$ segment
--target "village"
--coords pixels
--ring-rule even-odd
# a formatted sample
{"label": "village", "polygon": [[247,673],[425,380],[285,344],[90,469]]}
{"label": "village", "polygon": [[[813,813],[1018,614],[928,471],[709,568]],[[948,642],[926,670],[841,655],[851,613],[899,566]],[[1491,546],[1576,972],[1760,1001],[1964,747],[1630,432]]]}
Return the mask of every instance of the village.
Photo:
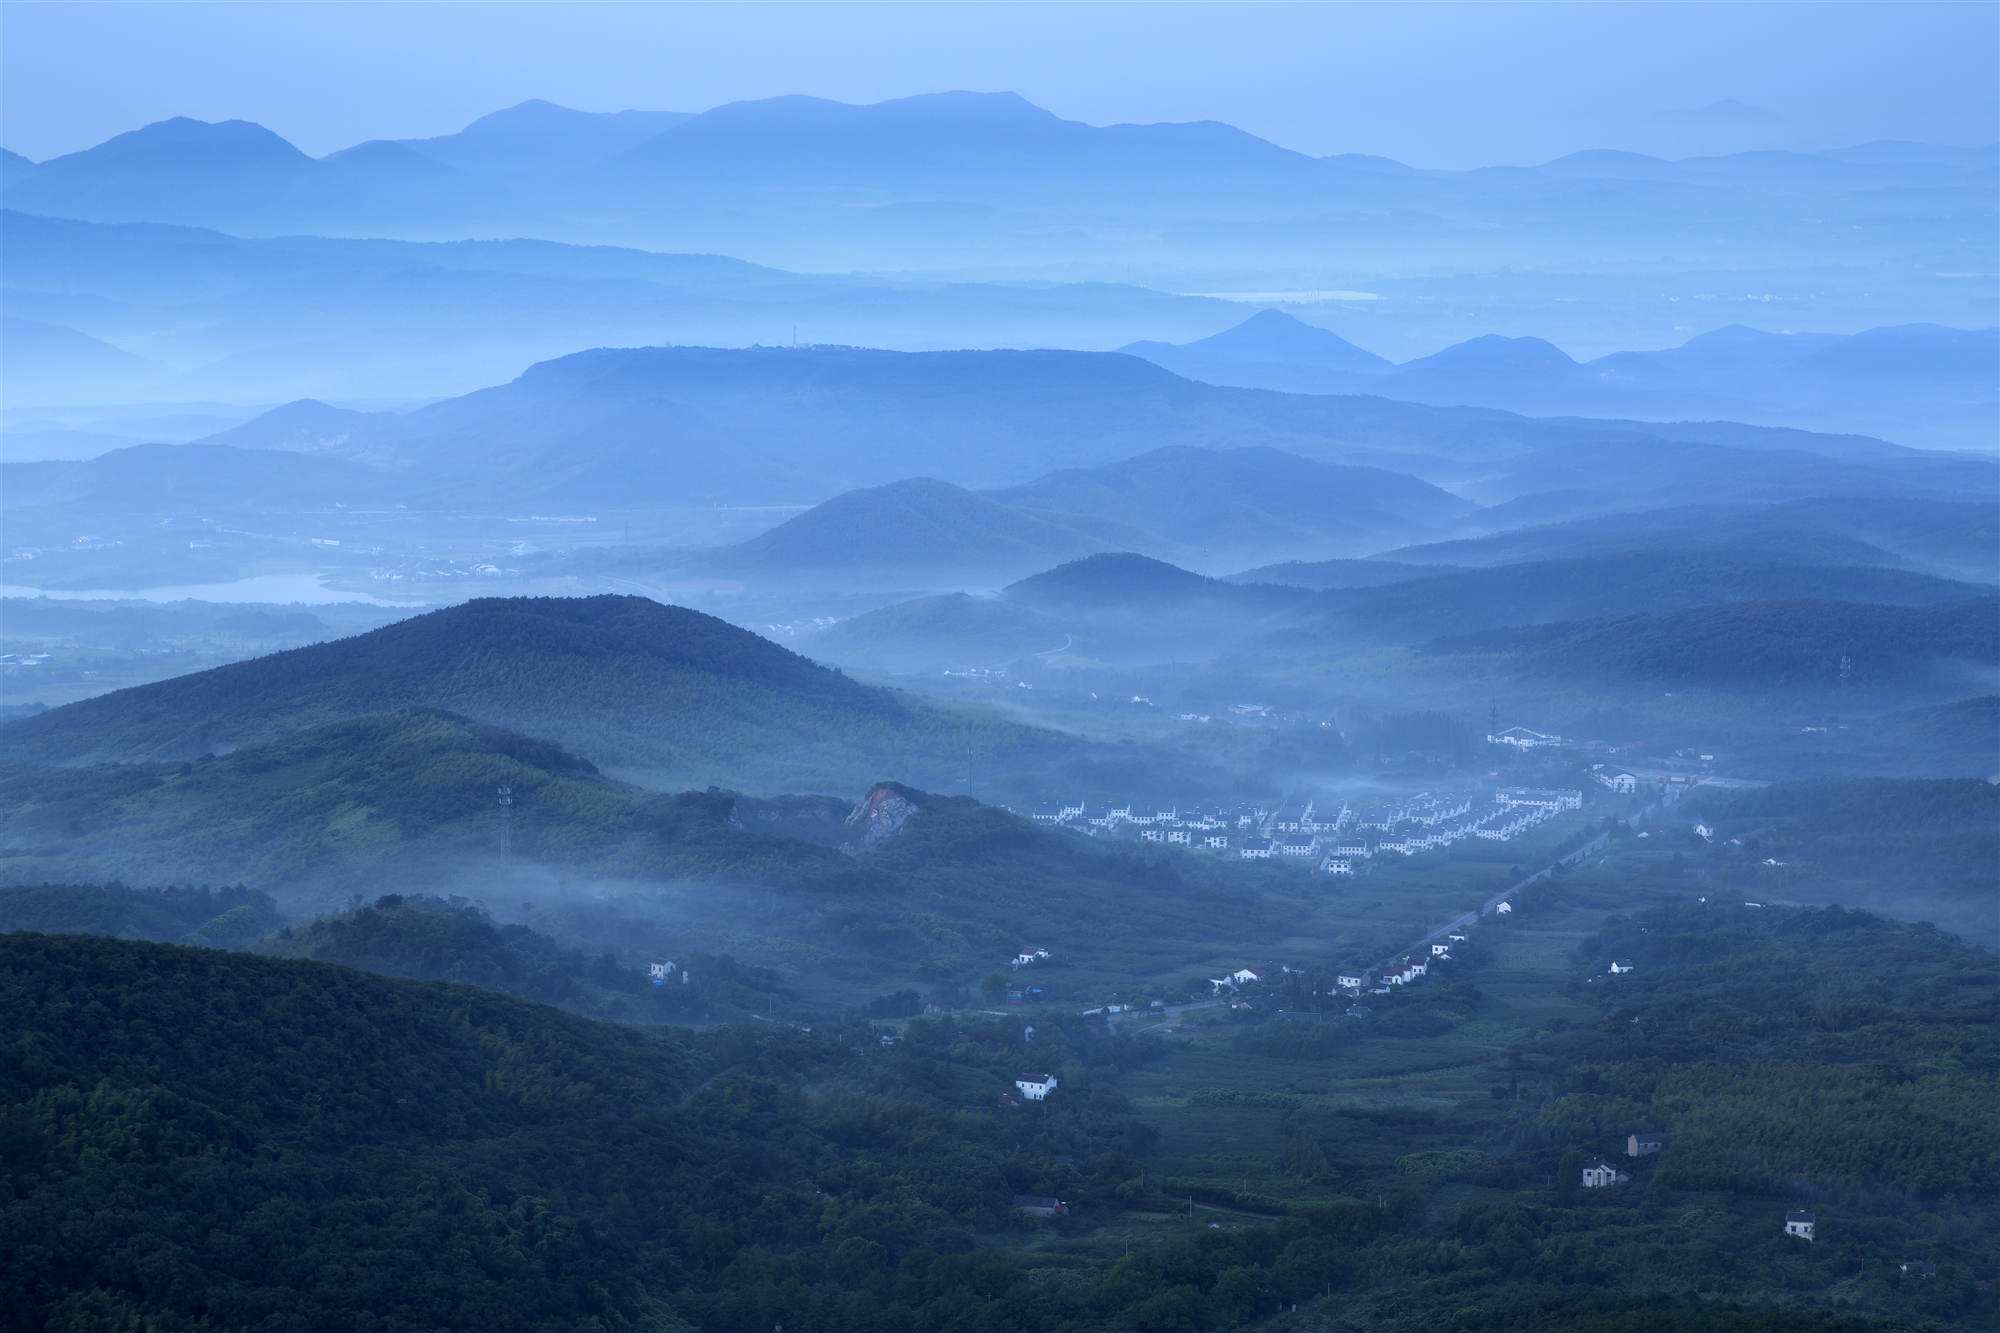
{"label": "village", "polygon": [[1410,795],[1369,800],[1303,798],[1284,802],[1221,806],[1125,801],[1090,804],[1075,800],[1039,805],[1029,815],[1037,825],[1066,829],[1085,835],[1180,847],[1248,861],[1294,860],[1333,877],[1352,877],[1377,857],[1405,857],[1441,850],[1471,838],[1505,844],[1565,813],[1583,808],[1583,790],[1500,787],[1485,793],[1421,791]]}

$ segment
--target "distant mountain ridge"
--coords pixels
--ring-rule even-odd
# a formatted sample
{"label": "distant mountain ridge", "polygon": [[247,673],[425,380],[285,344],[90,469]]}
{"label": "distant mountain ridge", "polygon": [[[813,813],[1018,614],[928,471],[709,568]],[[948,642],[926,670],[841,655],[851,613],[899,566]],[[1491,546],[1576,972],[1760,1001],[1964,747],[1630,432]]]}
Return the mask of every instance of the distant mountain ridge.
{"label": "distant mountain ridge", "polygon": [[1220,385],[1312,393],[1370,393],[1403,401],[1495,407],[1541,415],[1602,415],[1666,420],[1707,417],[1878,434],[1907,445],[1992,451],[2000,426],[2000,328],[1961,329],[1930,325],[1880,327],[1853,334],[1768,333],[1740,326],[1720,328],[1665,350],[1616,352],[1581,364],[1546,340],[1485,335],[1397,365],[1278,310],[1266,310],[1221,334],[1181,345],[1139,341],[1122,349],[1193,379]]}
{"label": "distant mountain ridge", "polygon": [[1483,566],[1651,549],[1825,565],[1870,565],[1923,569],[1946,576],[1988,583],[2000,581],[2000,517],[1991,505],[1972,500],[1899,499],[1883,496],[1832,496],[1765,505],[1708,504],[1641,510],[1553,524],[1527,526],[1487,536],[1425,544],[1384,553],[1386,558],[1408,563]]}
{"label": "distant mountain ridge", "polygon": [[1318,463],[1268,448],[1216,449],[1170,446],[1099,467],[1062,469],[1022,485],[977,492],[925,477],[843,493],[735,547],[685,557],[688,568],[715,573],[789,574],[796,577],[869,575],[904,581],[937,578],[1000,581],[1094,552],[1138,551],[1217,568],[1280,552],[1375,549],[1399,533],[1443,530],[1472,507],[1469,503],[1424,482],[1385,470]]}
{"label": "distant mountain ridge", "polygon": [[[1220,581],[1135,553],[1106,553],[1075,560],[1009,585],[996,597],[934,597],[914,599],[842,621],[801,641],[805,651],[827,660],[903,670],[1005,664],[1034,654],[1121,661],[1216,659],[1249,652],[1281,657],[1379,645],[1414,645],[1450,640],[1455,650],[1478,634],[1533,636],[1534,627],[1683,612],[1718,613],[1716,607],[1812,600],[1925,611],[1962,605],[1988,595],[1986,587],[1896,569],[1818,565],[1673,551],[1639,551],[1457,570],[1381,562],[1388,580],[1319,587],[1283,581],[1254,582],[1244,575]],[[1334,562],[1369,567],[1376,561]]]}
{"label": "distant mountain ridge", "polygon": [[[1795,461],[1759,457],[1790,450],[1810,464],[1782,498],[1829,492],[1939,495],[1987,480],[1991,464],[1905,450],[1873,440],[1716,423],[1538,420],[1497,411],[1218,387],[1186,380],[1133,356],[1067,351],[896,352],[857,348],[648,348],[591,350],[539,363],[511,381],[404,414],[335,417],[347,437],[331,455],[385,467],[406,489],[449,488],[453,503],[644,504],[650,494],[768,503],[905,480],[916,471],[964,487],[1008,487],[1061,468],[1096,468],[1170,447],[1259,446],[1327,466],[1388,468],[1436,482],[1462,480],[1489,503],[1578,483],[1577,466],[1586,467],[1594,504],[1623,489],[1655,502],[1667,451],[1701,459],[1707,470],[1678,482],[1699,495],[1739,484],[1730,469],[1751,469],[1762,486],[1784,488]],[[246,423],[231,439],[290,440],[292,408],[285,419]],[[1372,505],[1396,513],[1395,483],[1378,475],[1366,483]],[[1172,486],[1171,469],[1162,462],[1149,486]]]}
{"label": "distant mountain ridge", "polygon": [[963,274],[1002,267],[1035,277],[1164,274],[1183,261],[1181,237],[1203,235],[1211,268],[1246,290],[1283,273],[1314,272],[1330,235],[1362,272],[1450,263],[1434,240],[1449,235],[1463,258],[1487,272],[1567,253],[1580,268],[1668,252],[1698,218],[1723,249],[1712,262],[1741,268],[1772,255],[1838,253],[1883,263],[1890,235],[1922,240],[1946,271],[1969,271],[1996,211],[1989,189],[1995,150],[1878,146],[1817,154],[1752,153],[1671,161],[1627,153],[1582,153],[1537,166],[1435,172],[1350,152],[1316,159],[1215,121],[1094,126],[1060,118],[1009,92],[938,92],[862,106],[797,95],[734,103],[686,115],[640,111],[598,116],[532,101],[482,118],[453,136],[358,145],[314,160],[258,125],[164,120],[42,164],[9,163],[12,207],[83,220],[178,222],[262,235],[300,233],[420,237],[511,234],[730,253],[826,272],[876,268],[893,247],[904,271]]}

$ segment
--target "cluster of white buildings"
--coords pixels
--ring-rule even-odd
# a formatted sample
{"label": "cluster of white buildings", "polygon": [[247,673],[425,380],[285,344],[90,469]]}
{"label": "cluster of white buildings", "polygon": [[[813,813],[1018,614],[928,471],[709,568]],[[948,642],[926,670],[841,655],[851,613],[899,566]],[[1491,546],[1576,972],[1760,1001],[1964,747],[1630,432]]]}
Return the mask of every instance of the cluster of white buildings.
{"label": "cluster of white buildings", "polygon": [[1565,743],[1563,737],[1539,732],[1526,727],[1514,726],[1496,733],[1490,733],[1485,737],[1489,744],[1507,746],[1524,752],[1539,749],[1560,747]]}
{"label": "cluster of white buildings", "polygon": [[1419,948],[1378,970],[1356,967],[1343,968],[1336,972],[1334,993],[1357,995],[1364,993],[1389,994],[1397,987],[1409,985],[1426,978],[1432,966],[1453,961],[1452,947],[1469,939],[1463,932],[1452,932],[1444,939]]}
{"label": "cluster of white buildings", "polygon": [[1192,808],[1124,802],[1092,806],[1076,800],[1039,806],[1030,815],[1035,823],[1098,835],[1130,836],[1140,841],[1227,853],[1244,860],[1296,860],[1314,862],[1323,873],[1338,877],[1355,876],[1358,864],[1378,855],[1411,855],[1442,849],[1472,837],[1506,842],[1584,803],[1582,791],[1503,788],[1483,802],[1463,793],[1439,794],[1424,792],[1360,809],[1345,800],[1324,805],[1310,799],[1271,806],[1258,804]]}
{"label": "cluster of white buildings", "polygon": [[1261,805],[1183,807],[1175,804],[1145,804],[1128,801],[1089,805],[1079,800],[1037,806],[1029,817],[1039,825],[1068,828],[1093,835],[1131,835],[1141,841],[1221,851],[1261,838],[1272,813],[1269,807]]}

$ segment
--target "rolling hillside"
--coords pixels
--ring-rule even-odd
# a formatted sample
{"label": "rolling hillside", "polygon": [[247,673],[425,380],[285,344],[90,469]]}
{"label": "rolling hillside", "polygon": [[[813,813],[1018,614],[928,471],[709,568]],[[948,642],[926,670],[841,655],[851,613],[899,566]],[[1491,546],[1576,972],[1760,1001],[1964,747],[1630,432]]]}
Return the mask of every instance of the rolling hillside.
{"label": "rolling hillside", "polygon": [[1542,523],[1488,536],[1424,544],[1388,552],[1386,558],[1405,562],[1483,566],[1644,550],[1668,550],[1738,559],[1833,565],[1874,565],[1917,569],[1945,576],[1989,583],[2000,581],[2000,517],[1991,506],[1971,499],[1931,500],[1852,495],[1746,507],[1709,503],[1666,509],[1652,508],[1565,523]]}
{"label": "rolling hillside", "polygon": [[64,764],[194,759],[363,715],[413,707],[448,708],[475,720],[553,740],[609,769],[663,786],[726,785],[754,790],[852,790],[886,773],[928,774],[942,785],[1010,782],[1020,767],[1080,753],[1069,739],[968,714],[943,712],[858,683],[714,618],[631,596],[583,599],[485,599],[406,620],[375,631],[90,699],[0,728],[0,758]]}
{"label": "rolling hillside", "polygon": [[1848,684],[1869,690],[1915,683],[1990,682],[2000,663],[2000,600],[1991,597],[1918,608],[1817,601],[1749,602],[1661,613],[1503,629],[1436,641],[1428,651],[1441,656],[1498,655],[1518,674],[1610,683],[1639,682],[1730,688],[1835,691]]}
{"label": "rolling hillside", "polygon": [[1412,534],[1443,530],[1472,508],[1469,503],[1418,479],[1380,469],[1331,465],[1264,448],[1220,450],[1173,446],[1102,466],[1056,471],[1020,486],[975,492],[924,477],[843,493],[735,547],[683,557],[663,551],[658,559],[706,573],[871,580],[909,588],[927,579],[998,583],[1093,553],[1138,552],[1186,565],[1217,569],[1274,553],[1369,550]]}
{"label": "rolling hillside", "polygon": [[943,663],[964,666],[998,666],[1028,655],[1073,647],[1086,621],[1053,616],[1004,598],[957,593],[914,599],[855,616],[813,633],[800,643],[803,652],[819,660],[892,670],[932,669]]}
{"label": "rolling hillside", "polygon": [[841,494],[739,545],[688,560],[694,568],[726,574],[784,575],[796,578],[876,578],[907,587],[940,577],[1001,578],[1095,551],[1124,548],[1147,538],[1096,517],[1043,515],[948,483],[920,478]]}
{"label": "rolling hillside", "polygon": [[1451,565],[1368,559],[1335,559],[1320,561],[1287,561],[1246,570],[1226,577],[1226,582],[1280,585],[1318,591],[1373,587],[1432,577],[1455,571]]}
{"label": "rolling hillside", "polygon": [[1650,615],[1730,603],[1775,602],[1810,599],[1902,607],[1934,607],[1978,597],[1986,588],[1896,569],[1742,561],[1667,552],[1643,551],[1579,559],[1531,562],[1442,574],[1378,587],[1331,591],[1314,600],[1310,619],[1286,637],[1308,637],[1317,631],[1342,637],[1407,643],[1504,627],[1613,616]]}

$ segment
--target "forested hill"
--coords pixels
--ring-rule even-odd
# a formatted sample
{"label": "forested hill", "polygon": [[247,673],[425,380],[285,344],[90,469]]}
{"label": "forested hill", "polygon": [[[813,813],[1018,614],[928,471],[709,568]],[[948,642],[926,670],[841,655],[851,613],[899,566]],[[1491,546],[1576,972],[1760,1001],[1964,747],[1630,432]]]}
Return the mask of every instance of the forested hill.
{"label": "forested hill", "polygon": [[1560,678],[1716,685],[1737,688],[1837,688],[1845,681],[1862,686],[1893,685],[1957,670],[1989,671],[2000,663],[2000,599],[1982,598],[1921,608],[1820,601],[1748,602],[1663,613],[1503,629],[1436,641],[1429,650],[1442,655],[1498,654],[1520,671]]}
{"label": "forested hill", "polygon": [[[1765,886],[1760,892],[1787,899],[1833,900],[1906,919],[1928,920],[1992,947],[2000,947],[2000,890],[1996,890],[1995,868],[2000,866],[2000,787],[1982,779],[1877,779],[1793,782],[1737,791],[1698,789],[1680,807],[1685,815],[1705,821],[1716,833],[1711,855],[1732,874]],[[1990,707],[1983,724],[1966,709],[1955,710],[1967,742],[1984,741],[1986,763],[1995,764],[1996,733]]]}
{"label": "forested hill", "polygon": [[[837,889],[854,876],[850,864],[835,851],[741,825],[736,809],[758,805],[723,792],[660,795],[606,779],[584,761],[551,744],[433,710],[413,709],[327,724],[195,763],[55,768],[0,764],[0,874],[15,881],[248,882],[309,904],[390,890],[417,892],[491,886],[531,867],[655,880],[697,878],[710,883]],[[182,938],[135,928],[151,938]],[[504,786],[511,804],[497,803]]]}
{"label": "forested hill", "polygon": [[724,786],[761,791],[853,791],[887,775],[938,787],[964,783],[992,791],[1037,764],[1061,763],[1086,749],[1063,736],[971,713],[946,712],[858,682],[711,616],[630,596],[480,599],[362,634],[93,698],[0,727],[0,759],[62,764],[194,759],[356,716],[417,707],[441,708],[558,743],[605,768],[664,787]]}
{"label": "forested hill", "polygon": [[[1034,1049],[1078,1094],[1029,1113],[994,1108],[1024,1058],[1018,1023],[922,1023],[887,1053],[865,1026],[808,1036],[770,1025],[672,1037],[598,1023],[473,988],[390,980],[330,965],[98,939],[0,935],[0,1294],[9,1326],[84,1329],[574,1330],[813,1329],[829,1333],[1032,1328],[1081,1333],[1148,1327],[1153,1286],[1067,1256],[1040,1273],[1034,1256],[1010,1252],[1017,1193],[1055,1193],[1112,1215],[1146,1138],[1117,1090],[1086,1072],[1112,1042],[1080,1024],[1045,1018]],[[1259,1235],[1174,1260],[1205,1287],[1230,1263],[1275,1255],[1280,1237]],[[1202,1327],[1236,1326],[1272,1301],[1218,1288],[1214,1305],[1192,1290]],[[1284,1290],[1303,1298],[1314,1286],[1294,1274]]]}
{"label": "forested hill", "polygon": [[1403,583],[1328,591],[1310,603],[1320,628],[1343,640],[1359,635],[1390,642],[1414,642],[1505,627],[1600,617],[1672,612],[1728,603],[1805,600],[1927,607],[1981,597],[1988,588],[1899,569],[1738,559],[1668,550],[1623,552],[1440,573]]}
{"label": "forested hill", "polygon": [[[1994,955],[1927,926],[1900,925],[1860,911],[1758,908],[1718,899],[1614,919],[1579,950],[1605,1021],[1546,1045],[1567,1070],[1567,1093],[1541,1111],[1541,1126],[1574,1131],[1619,1111],[1668,1136],[1656,1173],[1661,1190],[1726,1190],[1840,1204],[1846,1237],[1887,1236],[1878,1217],[1895,1195],[1988,1200],[2000,1184],[2000,1142],[1988,1131],[1999,1109],[2000,1033],[1993,1021],[2000,981]],[[1603,973],[1610,958],[1632,963],[1634,971],[1614,978]]]}
{"label": "forested hill", "polygon": [[679,953],[670,985],[653,986],[639,962],[604,952],[592,957],[524,924],[498,922],[476,905],[461,900],[383,895],[371,904],[280,930],[255,945],[256,951],[273,956],[337,963],[391,976],[472,985],[604,1019],[637,1024],[657,1024],[703,1020],[743,1020],[763,1009],[785,1004],[784,990],[775,976],[719,956]]}

